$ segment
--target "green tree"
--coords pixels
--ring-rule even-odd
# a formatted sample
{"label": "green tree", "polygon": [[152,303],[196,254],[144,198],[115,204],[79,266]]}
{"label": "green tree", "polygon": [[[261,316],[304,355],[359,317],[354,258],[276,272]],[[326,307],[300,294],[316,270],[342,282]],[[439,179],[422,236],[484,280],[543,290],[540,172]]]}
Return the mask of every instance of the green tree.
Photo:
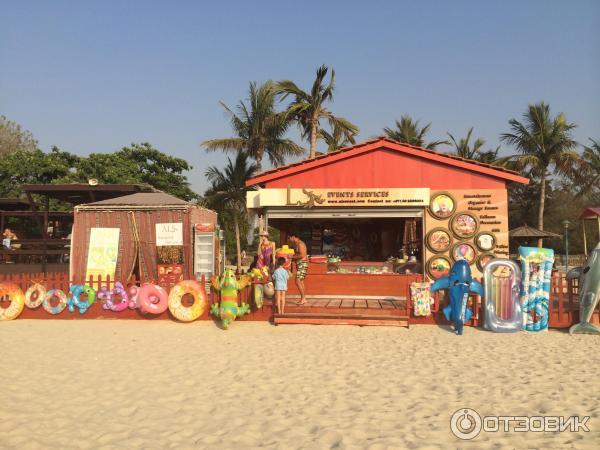
{"label": "green tree", "polygon": [[228,152],[244,152],[256,161],[257,171],[261,171],[263,158],[266,153],[272,165],[278,166],[283,164],[287,156],[301,156],[305,150],[285,136],[290,124],[290,119],[287,114],[276,111],[275,105],[276,95],[273,82],[269,81],[259,86],[254,82],[250,82],[248,105],[241,101],[234,111],[222,102],[221,104],[229,116],[233,130],[237,136],[228,138],[214,139],[205,141],[200,144],[210,151],[220,150]]}
{"label": "green tree", "polygon": [[276,90],[283,101],[289,96],[293,97],[292,103],[287,107],[287,112],[298,124],[302,132],[302,138],[310,141],[310,158],[315,158],[317,149],[317,140],[325,137],[321,132],[321,120],[327,120],[334,134],[337,127],[346,140],[351,140],[359,132],[358,127],[347,120],[336,116],[325,107],[325,103],[333,100],[335,72],[332,68],[330,80],[325,86],[325,79],[329,70],[327,66],[323,65],[316,70],[316,77],[310,92],[302,91],[292,80],[281,80],[276,85]]}
{"label": "green tree", "polygon": [[423,127],[419,127],[419,120],[415,121],[408,115],[403,115],[400,120],[401,121],[395,120],[395,128],[385,127],[383,130],[384,134],[389,138],[402,143],[433,150],[438,146],[444,144],[448,144],[448,141],[443,140],[433,141],[426,143],[425,140],[432,124],[430,123]]}
{"label": "green tree", "polygon": [[30,150],[16,150],[4,155],[0,160],[0,197],[19,197],[22,193],[20,186],[24,184],[45,184],[63,182],[70,182],[75,180],[75,168],[81,157],[62,151],[55,146],[48,154],[38,149]]}
{"label": "green tree", "polygon": [[187,161],[166,154],[156,149],[149,143],[132,144],[112,153],[92,153],[86,158],[80,158],[76,166],[77,171],[76,176],[78,181],[85,182],[90,179],[96,179],[102,183],[146,184],[182,199],[188,201],[198,198],[197,194],[192,191],[186,176],[184,172],[192,169]]}
{"label": "green tree", "polygon": [[240,223],[245,215],[246,211],[246,193],[255,189],[255,186],[246,186],[246,180],[252,177],[256,170],[257,166],[249,161],[248,155],[244,152],[238,152],[234,162],[229,158],[227,164],[223,170],[213,166],[207,168],[205,174],[211,185],[204,195],[204,201],[207,206],[215,210],[224,217],[232,219],[234,228],[236,245],[237,266],[238,272],[241,271],[241,236]]}
{"label": "green tree", "polygon": [[[529,170],[533,176],[539,178],[540,182],[538,217],[538,229],[544,229],[544,209],[546,197],[546,185],[553,172],[559,174],[567,174],[578,160],[579,156],[575,150],[576,144],[572,136],[572,131],[577,125],[567,122],[565,113],[560,113],[554,117],[551,116],[549,105],[542,102],[538,104],[530,104],[523,116],[523,122],[519,122],[514,118],[508,121],[512,132],[501,134],[501,141],[514,146],[519,153],[511,157],[517,167]],[[542,246],[541,238],[537,245]]]}
{"label": "green tree", "polygon": [[573,181],[579,195],[589,197],[589,201],[595,204],[600,202],[600,142],[590,138],[591,146],[583,146],[584,150],[580,161],[573,172],[570,177]]}
{"label": "green tree", "polygon": [[321,129],[320,134],[321,139],[326,143],[328,147],[327,151],[330,152],[347,146],[354,145],[356,141],[355,142],[354,134],[348,134],[338,125],[336,123],[330,133],[325,130]]}
{"label": "green tree", "polygon": [[464,138],[461,138],[457,141],[451,133],[447,133],[451,140],[452,144],[455,148],[452,154],[464,158],[487,163],[494,164],[498,159],[499,146],[494,150],[490,150],[484,151],[483,148],[486,142],[482,138],[478,138],[471,144],[471,139],[473,131],[473,126]]}
{"label": "green tree", "polygon": [[7,119],[3,114],[0,118],[0,155],[4,155],[13,152],[21,150],[26,151],[33,151],[37,149],[37,142],[30,131],[22,129],[20,125]]}

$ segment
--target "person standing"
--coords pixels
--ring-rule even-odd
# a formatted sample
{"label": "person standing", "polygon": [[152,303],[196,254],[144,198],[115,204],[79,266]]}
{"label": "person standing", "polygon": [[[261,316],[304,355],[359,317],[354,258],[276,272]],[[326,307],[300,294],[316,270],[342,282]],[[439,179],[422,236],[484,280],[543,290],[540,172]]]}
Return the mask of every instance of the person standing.
{"label": "person standing", "polygon": [[305,304],[306,302],[304,281],[307,275],[309,264],[306,245],[296,234],[291,234],[288,239],[289,245],[293,248],[295,252],[292,258],[293,262],[295,262],[296,268],[295,281],[301,296],[301,300],[295,304],[299,306]]}
{"label": "person standing", "polygon": [[286,260],[282,257],[277,258],[277,267],[272,276],[273,277],[275,293],[276,297],[276,302],[278,314],[284,314],[285,309],[286,297],[286,293],[288,286],[288,280],[290,275],[288,271],[283,267]]}
{"label": "person standing", "polygon": [[275,265],[275,242],[269,240],[269,234],[265,231],[261,231],[259,234],[259,242],[257,250],[257,255],[258,257],[256,266],[259,270],[265,266],[269,268],[269,272],[272,273]]}

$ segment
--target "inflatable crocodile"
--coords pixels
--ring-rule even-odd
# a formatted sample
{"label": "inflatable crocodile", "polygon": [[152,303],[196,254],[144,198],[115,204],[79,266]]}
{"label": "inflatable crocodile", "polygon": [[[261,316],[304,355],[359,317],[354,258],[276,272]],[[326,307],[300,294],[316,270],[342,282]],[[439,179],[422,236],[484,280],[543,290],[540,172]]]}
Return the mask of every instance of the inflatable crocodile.
{"label": "inflatable crocodile", "polygon": [[238,281],[232,269],[226,269],[221,277],[211,277],[211,285],[214,290],[220,292],[220,301],[212,305],[210,311],[214,316],[220,318],[224,329],[228,329],[232,321],[241,316],[250,312],[250,306],[245,303],[238,305],[238,292],[250,284],[250,278],[244,275]]}

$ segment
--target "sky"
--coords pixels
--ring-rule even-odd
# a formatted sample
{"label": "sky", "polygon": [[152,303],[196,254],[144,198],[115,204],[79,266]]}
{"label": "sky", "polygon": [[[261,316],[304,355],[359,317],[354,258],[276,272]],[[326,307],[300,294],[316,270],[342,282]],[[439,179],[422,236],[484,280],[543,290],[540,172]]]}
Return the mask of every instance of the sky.
{"label": "sky", "polygon": [[[325,64],[336,69],[335,99],[328,107],[335,114],[346,118],[360,127],[359,142],[382,134],[382,129],[405,113],[431,126],[431,140],[447,138],[446,132],[463,137],[470,127],[492,147],[498,146],[500,133],[509,131],[508,119],[520,119],[528,104],[543,101],[578,125],[574,137],[584,144],[589,137],[600,140],[600,1],[376,1],[106,1],[0,1],[0,113],[31,131],[45,152],[53,146],[81,155],[114,151],[133,142],[149,142],[166,153],[186,159],[195,168],[187,174],[193,189],[200,193],[208,186],[203,173],[209,165],[224,166],[227,157],[220,153],[207,154],[199,144],[205,140],[233,135],[219,100],[232,107],[247,97],[249,81],[290,79],[308,91],[318,66]],[[504,154],[512,153],[510,148],[501,148]]]}

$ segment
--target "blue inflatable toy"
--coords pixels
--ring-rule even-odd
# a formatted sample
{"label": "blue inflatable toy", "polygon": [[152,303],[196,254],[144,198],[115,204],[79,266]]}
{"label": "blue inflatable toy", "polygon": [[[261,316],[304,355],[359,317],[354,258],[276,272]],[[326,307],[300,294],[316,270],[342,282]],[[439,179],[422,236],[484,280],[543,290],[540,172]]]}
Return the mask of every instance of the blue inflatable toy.
{"label": "blue inflatable toy", "polygon": [[470,293],[475,293],[484,298],[484,287],[478,282],[472,279],[470,265],[464,260],[458,260],[452,267],[449,276],[443,277],[435,281],[431,288],[432,293],[441,289],[448,289],[450,297],[450,304],[443,309],[446,319],[454,323],[455,331],[456,335],[462,335],[464,323],[470,319],[472,315],[472,311],[467,308],[468,297]]}

